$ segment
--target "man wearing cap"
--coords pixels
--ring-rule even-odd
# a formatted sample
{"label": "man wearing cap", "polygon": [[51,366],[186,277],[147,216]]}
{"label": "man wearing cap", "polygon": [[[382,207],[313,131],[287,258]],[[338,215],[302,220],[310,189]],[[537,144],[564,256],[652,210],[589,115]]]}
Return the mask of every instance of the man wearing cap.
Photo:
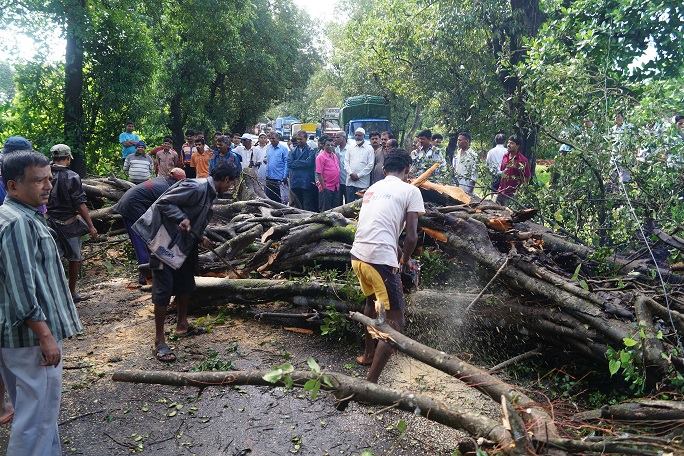
{"label": "man wearing cap", "polygon": [[124,160],[130,155],[135,153],[137,144],[140,140],[139,136],[133,132],[134,128],[134,122],[127,122],[125,127],[125,131],[119,135],[119,142],[122,147],[122,157]]}
{"label": "man wearing cap", "polygon": [[254,136],[250,134],[246,133],[241,136],[242,144],[233,151],[240,156],[243,170],[250,168],[254,169],[256,171],[261,165],[263,160],[262,149],[257,149],[253,144]]}
{"label": "man wearing cap", "polygon": [[[180,168],[172,168],[167,176],[162,176],[148,180],[126,191],[122,197],[113,208],[114,211],[121,215],[135,253],[138,265],[148,265],[145,269],[149,269],[149,251],[145,242],[132,228],[135,223],[159,197],[177,182],[187,178],[184,170]],[[147,283],[147,271],[143,270],[139,270],[139,282],[142,286]]]}
{"label": "man wearing cap", "polygon": [[135,153],[127,156],[124,163],[124,171],[128,173],[129,179],[133,183],[138,184],[147,180],[151,177],[154,170],[154,163],[151,157],[146,152],[146,145],[144,141],[137,141],[135,148]]}
{"label": "man wearing cap", "polygon": [[[21,150],[33,150],[31,142],[25,138],[21,136],[10,136],[5,142],[3,146],[2,154],[0,154],[0,166],[4,155],[5,154]],[[5,198],[6,192],[6,188],[0,171],[0,205],[2,205]]]}
{"label": "man wearing cap", "polygon": [[62,380],[62,340],[83,331],[65,279],[65,275],[55,242],[43,217],[36,208],[47,203],[52,189],[50,164],[44,155],[31,151],[18,151],[3,157],[2,169],[8,192],[7,199],[0,209],[0,302],[0,373],[14,406],[15,413],[6,454],[14,456],[61,455],[58,425]]}
{"label": "man wearing cap", "polygon": [[96,238],[98,233],[92,222],[86,203],[87,198],[82,188],[81,180],[78,174],[68,168],[73,158],[69,146],[61,143],[53,146],[50,150],[53,159],[51,168],[53,179],[53,184],[47,206],[48,225],[56,232],[56,241],[61,254],[69,263],[69,289],[75,303],[83,300],[76,292],[76,283],[81,263],[83,259],[81,251],[82,244],[81,237],[86,234]]}
{"label": "man wearing cap", "polygon": [[347,203],[354,201],[359,198],[356,193],[369,187],[370,183],[370,175],[373,169],[374,165],[375,154],[373,148],[365,140],[365,130],[362,128],[357,128],[354,134],[355,140],[355,144],[347,148],[347,152],[344,158],[344,166],[347,174],[346,187],[346,197]]}

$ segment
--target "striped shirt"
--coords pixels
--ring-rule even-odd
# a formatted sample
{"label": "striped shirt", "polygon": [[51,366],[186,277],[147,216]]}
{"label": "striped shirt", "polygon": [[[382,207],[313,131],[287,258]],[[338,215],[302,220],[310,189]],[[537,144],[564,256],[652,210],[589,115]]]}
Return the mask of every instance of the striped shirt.
{"label": "striped shirt", "polygon": [[36,209],[18,202],[8,196],[0,209],[0,301],[0,348],[19,348],[39,345],[38,339],[31,329],[24,323],[28,320],[45,321],[57,342],[83,331],[66,281],[65,274],[54,239],[43,217]]}
{"label": "striped shirt", "polygon": [[150,178],[154,169],[153,159],[148,154],[137,154],[137,153],[128,155],[124,163],[124,171],[127,172],[131,181],[136,184],[144,182]]}

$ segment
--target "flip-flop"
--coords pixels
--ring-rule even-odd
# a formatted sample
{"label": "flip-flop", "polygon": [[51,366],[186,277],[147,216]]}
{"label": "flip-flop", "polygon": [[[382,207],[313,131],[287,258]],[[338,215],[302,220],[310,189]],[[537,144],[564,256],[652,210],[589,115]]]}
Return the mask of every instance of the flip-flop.
{"label": "flip-flop", "polygon": [[11,412],[11,413],[1,418],[0,419],[0,426],[4,426],[10,423],[13,419],[14,415],[14,411]]}
{"label": "flip-flop", "polygon": [[366,359],[364,355],[360,355],[356,357],[356,363],[362,366],[368,366],[372,365],[372,360],[368,361],[366,361]]}
{"label": "flip-flop", "polygon": [[189,325],[187,331],[185,332],[180,333],[176,331],[175,334],[178,338],[184,338],[196,336],[204,334],[208,333],[207,332],[206,328],[199,326],[197,326]]}
{"label": "flip-flop", "polygon": [[160,343],[155,348],[155,356],[158,361],[166,363],[171,363],[176,361],[176,357],[170,348],[166,343]]}

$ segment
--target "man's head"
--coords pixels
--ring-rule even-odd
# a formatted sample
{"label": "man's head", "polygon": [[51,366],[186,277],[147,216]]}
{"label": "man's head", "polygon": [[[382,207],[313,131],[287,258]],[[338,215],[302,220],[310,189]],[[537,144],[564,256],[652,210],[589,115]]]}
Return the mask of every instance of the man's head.
{"label": "man's head", "polygon": [[232,143],[236,146],[240,145],[241,141],[241,135],[238,133],[233,133],[232,138]]}
{"label": "man's head", "polygon": [[185,139],[187,144],[191,146],[194,144],[194,140],[195,134],[194,130],[188,129],[185,133]]}
{"label": "man's head", "polygon": [[221,154],[225,154],[229,149],[231,144],[231,138],[227,136],[224,135],[219,137],[218,136],[216,144],[218,149]]}
{"label": "man's head", "polygon": [[175,167],[171,169],[169,174],[171,178],[177,181],[185,180],[186,176],[186,175],[185,171],[181,168],[179,168]]}
{"label": "man's head", "polygon": [[463,150],[467,150],[470,146],[471,140],[471,135],[467,132],[460,132],[458,135],[458,145],[459,149]]}
{"label": "man's head", "polygon": [[358,145],[359,143],[359,145],[363,143],[365,139],[365,129],[359,127],[355,130],[354,135],[355,140]]}
{"label": "man's head", "polygon": [[347,137],[345,132],[344,131],[340,131],[336,133],[335,138],[335,144],[343,148],[346,145],[347,141]]}
{"label": "man's head", "polygon": [[398,139],[392,138],[390,139],[389,139],[385,146],[385,148],[387,152],[391,152],[398,149],[399,147]]}
{"label": "man's head", "polygon": [[333,153],[334,152],[335,142],[333,138],[329,136],[325,135],[324,135],[319,138],[319,146],[323,150],[329,153]]}
{"label": "man's head", "polygon": [[507,147],[508,152],[513,154],[517,154],[520,150],[520,148],[522,144],[521,140],[515,135],[513,135],[508,138]]}
{"label": "man's head", "polygon": [[268,140],[267,135],[264,133],[260,133],[258,138],[258,142],[261,147],[263,147],[267,144]]}
{"label": "man's head", "polygon": [[432,134],[430,130],[426,129],[419,132],[416,137],[418,141],[419,146],[422,148],[429,148],[431,144]]}
{"label": "man's head", "polygon": [[495,143],[498,145],[502,145],[506,143],[506,138],[504,134],[502,133],[498,133],[495,137]]}
{"label": "man's head", "polygon": [[436,147],[440,147],[442,143],[443,140],[443,136],[441,135],[442,134],[436,133],[432,135],[432,145]]}
{"label": "man's head", "polygon": [[134,123],[130,121],[128,122],[127,122],[125,126],[126,130],[126,132],[131,133],[134,131]]}
{"label": "man's head", "polygon": [[139,155],[144,155],[146,150],[146,143],[143,141],[138,141],[135,146],[137,148],[136,149],[135,153]]}
{"label": "man's head", "polygon": [[196,136],[195,138],[194,145],[198,152],[203,153],[205,150],[205,140],[203,136]]}
{"label": "man's head", "polygon": [[273,147],[277,147],[279,145],[280,139],[279,134],[275,132],[271,132],[268,137],[268,138],[270,142]]}
{"label": "man's head", "polygon": [[369,137],[371,145],[374,149],[376,149],[382,145],[381,142],[381,137],[380,133],[376,131],[373,131],[369,133]]}
{"label": "man's head", "polygon": [[17,151],[22,151],[26,150],[31,152],[33,149],[31,142],[27,139],[21,136],[10,136],[4,143],[2,152],[6,154]]}
{"label": "man's head", "polygon": [[64,144],[57,144],[51,147],[50,152],[54,163],[59,164],[66,166],[69,166],[73,158],[70,147]]}
{"label": "man's head", "polygon": [[394,139],[394,135],[390,132],[389,131],[385,131],[381,133],[381,143],[384,148],[386,148],[386,146],[387,142],[391,139]]}
{"label": "man's head", "polygon": [[674,118],[677,128],[681,130],[684,130],[684,115],[676,115]]}
{"label": "man's head", "polygon": [[623,125],[624,121],[624,114],[621,112],[617,112],[614,119],[615,123],[616,126],[620,127]]}
{"label": "man's head", "polygon": [[221,136],[223,136],[223,133],[221,131],[217,131],[214,133],[213,140],[213,144],[216,145],[217,143],[218,138]]}
{"label": "man's head", "polygon": [[405,150],[394,150],[385,157],[383,167],[385,175],[393,175],[404,180],[408,177],[409,170],[412,162],[410,155]]}
{"label": "man's head", "polygon": [[252,137],[248,134],[246,133],[241,136],[241,141],[243,146],[248,150],[252,148]]}
{"label": "man's head", "polygon": [[167,136],[163,138],[162,145],[164,151],[169,151],[172,147],[173,143],[173,139],[171,137]]}
{"label": "man's head", "polygon": [[212,170],[210,174],[214,182],[214,185],[218,194],[221,194],[226,192],[232,188],[239,177],[241,173],[241,169],[232,161],[228,162],[221,162]]}
{"label": "man's head", "polygon": [[33,151],[21,150],[5,155],[2,164],[2,174],[8,194],[11,198],[30,206],[36,207],[47,204],[52,186],[51,182],[52,176],[48,159],[43,155]]}

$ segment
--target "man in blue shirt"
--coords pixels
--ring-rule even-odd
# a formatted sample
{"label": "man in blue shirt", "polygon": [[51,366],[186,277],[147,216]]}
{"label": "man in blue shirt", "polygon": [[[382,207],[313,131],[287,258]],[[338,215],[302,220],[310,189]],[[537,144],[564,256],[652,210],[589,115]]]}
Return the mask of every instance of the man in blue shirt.
{"label": "man in blue shirt", "polygon": [[265,194],[273,201],[282,202],[280,195],[280,184],[287,181],[288,163],[288,151],[287,147],[280,144],[280,139],[278,133],[272,132],[269,135],[270,144],[266,147],[266,156],[264,162],[267,167]]}
{"label": "man in blue shirt", "polygon": [[209,163],[209,170],[210,172],[217,167],[220,163],[227,162],[234,162],[241,170],[241,156],[231,150],[231,141],[229,136],[221,136],[216,139],[217,149],[213,152],[213,156]]}
{"label": "man in blue shirt", "polygon": [[133,133],[134,127],[134,122],[127,122],[126,127],[126,131],[122,132],[119,136],[119,142],[122,147],[122,157],[125,161],[125,158],[129,155],[135,153],[136,149],[136,145],[140,140],[139,136]]}
{"label": "man in blue shirt", "polygon": [[317,212],[318,202],[318,193],[314,184],[315,162],[316,152],[311,149],[307,143],[307,136],[305,131],[301,130],[296,134],[294,149],[289,152],[287,165],[289,173],[289,180],[292,196],[293,194],[293,206],[313,212]]}

